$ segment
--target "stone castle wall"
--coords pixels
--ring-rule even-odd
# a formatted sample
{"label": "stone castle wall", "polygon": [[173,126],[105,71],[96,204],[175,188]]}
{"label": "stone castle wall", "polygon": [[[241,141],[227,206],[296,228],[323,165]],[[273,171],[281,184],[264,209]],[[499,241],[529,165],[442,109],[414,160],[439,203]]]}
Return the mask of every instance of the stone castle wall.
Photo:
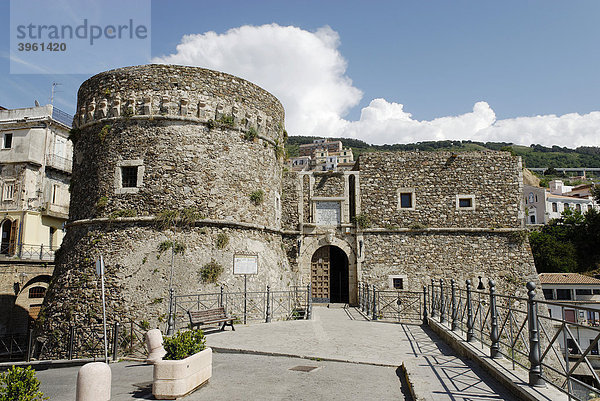
{"label": "stone castle wall", "polygon": [[515,290],[520,291],[520,296],[526,296],[525,284],[529,281],[539,282],[528,242],[525,238],[513,232],[496,233],[492,232],[471,233],[467,232],[432,232],[416,231],[408,232],[363,233],[365,256],[362,262],[362,280],[383,289],[390,288],[390,276],[404,276],[404,289],[419,291],[425,285],[430,285],[432,279],[455,279],[463,289],[467,278],[476,285],[481,275],[487,288],[487,281],[490,277],[496,281],[498,293],[513,294]]}
{"label": "stone castle wall", "polygon": [[[362,155],[359,160],[360,180],[360,212],[370,225],[359,233],[364,242],[364,256],[361,262],[362,280],[387,289],[391,284],[390,276],[404,276],[405,288],[418,291],[433,278],[455,278],[463,286],[466,279],[476,280],[479,275],[497,280],[499,291],[512,291],[516,288],[523,288],[526,281],[538,281],[533,259],[523,226],[522,183],[522,168],[520,159],[505,152],[479,152],[454,154],[447,152],[400,152],[396,153],[374,153]],[[412,193],[415,199],[414,208],[405,209],[398,206],[401,192]],[[474,208],[465,210],[457,209],[457,196],[472,196]]]}
{"label": "stone castle wall", "polygon": [[[409,227],[414,224],[429,227],[509,227],[516,228],[522,226],[523,208],[521,196],[522,190],[522,167],[520,158],[512,156],[506,152],[472,152],[453,154],[449,152],[398,152],[394,153],[368,153],[361,155],[359,160],[361,203],[361,213],[368,216],[374,226]],[[414,190],[415,208],[410,210],[398,208],[399,191]],[[456,203],[456,195],[474,195],[474,210],[457,210]]]}
{"label": "stone castle wall", "polygon": [[[311,282],[311,259],[322,246],[336,246],[347,256],[349,302],[356,303],[359,280],[388,289],[393,275],[405,278],[405,289],[418,290],[432,278],[476,279],[477,275],[498,280],[498,292],[520,287],[527,280],[537,281],[531,251],[523,235],[522,172],[521,160],[504,152],[464,153],[435,152],[370,153],[361,155],[353,172],[282,172],[283,108],[273,96],[249,82],[229,75],[198,68],[150,65],[109,71],[88,79],[80,88],[76,121],[70,222],[62,250],[57,254],[54,278],[45,301],[43,317],[48,322],[98,322],[100,295],[93,262],[102,254],[107,266],[108,312],[112,319],[122,317],[149,320],[154,327],[166,319],[170,273],[170,250],[160,255],[160,245],[175,240],[185,245],[185,253],[175,256],[173,287],[178,294],[217,291],[220,284],[233,291],[242,288],[243,278],[232,274],[234,254],[258,254],[260,273],[249,280],[249,290],[277,289]],[[215,285],[202,282],[199,270],[212,260],[224,268]],[[137,173],[136,186],[123,187],[122,174],[135,166]],[[415,208],[400,208],[400,193],[412,193]],[[473,200],[473,208],[458,208],[457,199],[466,196]],[[176,224],[163,224],[173,212],[184,219]],[[339,225],[330,215],[339,201]],[[252,192],[262,192],[262,200],[251,199]],[[226,236],[227,245],[218,244]]]}
{"label": "stone castle wall", "polygon": [[[57,255],[53,284],[45,301],[44,316],[48,322],[83,321],[94,322],[100,295],[94,275],[94,262],[101,253],[105,260],[107,273],[108,313],[112,318],[142,318],[156,325],[167,309],[170,269],[170,250],[158,258],[160,245],[174,240],[186,246],[184,254],[175,256],[173,287],[177,294],[217,290],[220,284],[233,291],[243,288],[243,277],[233,275],[233,254],[258,254],[259,274],[249,279],[249,289],[263,290],[268,283],[275,289],[294,285],[281,237],[282,148],[284,111],[278,100],[254,84],[230,75],[194,67],[150,65],[119,69],[98,74],[82,84],[78,96],[77,128],[73,131],[74,161],[71,191],[70,222],[62,249]],[[202,282],[199,270],[213,260],[223,268],[216,285]],[[133,167],[137,173],[135,187],[124,184],[123,175]],[[228,238],[225,247],[217,246],[218,236]]]}
{"label": "stone castle wall", "polygon": [[[185,245],[185,252],[174,256],[173,279],[175,294],[218,293],[222,284],[227,291],[238,291],[244,287],[243,276],[233,274],[233,256],[238,253],[258,253],[259,274],[248,278],[248,291],[264,291],[267,284],[274,289],[285,288],[295,284],[278,234],[258,230],[206,225],[176,231],[158,231],[151,225],[142,225],[135,223],[115,223],[108,227],[102,224],[72,226],[57,260],[60,269],[56,274],[47,298],[52,304],[46,315],[55,321],[74,321],[94,323],[101,317],[101,302],[100,283],[95,274],[95,258],[102,253],[106,266],[106,294],[109,313],[112,319],[128,318],[137,321],[146,320],[154,327],[164,328],[169,298],[169,281],[171,273],[171,251],[159,252],[159,246],[163,241],[175,239]],[[212,261],[220,264],[224,269],[215,284],[203,284],[201,278],[202,267]],[[228,243],[223,247],[219,246],[219,235],[227,235]]]}

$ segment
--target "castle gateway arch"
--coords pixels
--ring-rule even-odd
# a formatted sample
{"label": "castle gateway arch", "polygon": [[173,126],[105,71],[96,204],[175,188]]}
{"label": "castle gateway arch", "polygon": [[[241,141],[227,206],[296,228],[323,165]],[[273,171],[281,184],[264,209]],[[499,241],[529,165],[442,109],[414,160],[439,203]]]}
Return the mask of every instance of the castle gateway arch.
{"label": "castle gateway arch", "polygon": [[311,261],[311,276],[312,294],[314,302],[349,303],[349,267],[348,258],[345,252],[339,247],[332,245],[327,245],[319,248],[313,255]]}

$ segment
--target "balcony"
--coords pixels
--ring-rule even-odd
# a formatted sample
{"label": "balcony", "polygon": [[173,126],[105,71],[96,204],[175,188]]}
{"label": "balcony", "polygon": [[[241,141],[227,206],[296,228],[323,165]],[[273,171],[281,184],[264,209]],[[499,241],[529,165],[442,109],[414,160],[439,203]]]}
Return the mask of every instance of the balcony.
{"label": "balcony", "polygon": [[72,171],[72,159],[68,159],[57,155],[52,154],[48,154],[46,158],[46,166],[53,168],[57,170],[69,173],[73,172]]}
{"label": "balcony", "polygon": [[69,209],[68,205],[65,206],[46,201],[42,210],[42,215],[54,217],[62,219],[68,219]]}
{"label": "balcony", "polygon": [[55,251],[59,248],[56,246],[52,246],[41,244],[37,245],[31,244],[26,244],[2,242],[0,245],[0,258],[13,258],[25,260],[54,261]]}

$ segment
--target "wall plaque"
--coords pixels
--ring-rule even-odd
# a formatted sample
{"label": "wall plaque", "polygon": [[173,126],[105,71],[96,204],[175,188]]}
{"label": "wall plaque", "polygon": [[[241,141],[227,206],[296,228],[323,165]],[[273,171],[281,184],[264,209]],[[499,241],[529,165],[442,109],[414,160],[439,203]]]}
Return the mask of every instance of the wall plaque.
{"label": "wall plaque", "polygon": [[334,201],[317,201],[316,204],[316,223],[320,225],[339,225],[341,222],[341,203]]}

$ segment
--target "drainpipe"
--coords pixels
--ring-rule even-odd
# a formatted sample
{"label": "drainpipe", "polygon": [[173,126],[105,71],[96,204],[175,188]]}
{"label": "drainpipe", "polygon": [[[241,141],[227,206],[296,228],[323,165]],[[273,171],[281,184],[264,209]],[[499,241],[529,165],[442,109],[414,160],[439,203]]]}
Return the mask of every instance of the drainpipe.
{"label": "drainpipe", "polygon": [[23,227],[25,215],[25,211],[21,211],[21,218],[19,224],[19,231],[17,236],[18,252],[18,256],[20,260],[22,256],[22,251],[23,243],[22,239],[23,235]]}

